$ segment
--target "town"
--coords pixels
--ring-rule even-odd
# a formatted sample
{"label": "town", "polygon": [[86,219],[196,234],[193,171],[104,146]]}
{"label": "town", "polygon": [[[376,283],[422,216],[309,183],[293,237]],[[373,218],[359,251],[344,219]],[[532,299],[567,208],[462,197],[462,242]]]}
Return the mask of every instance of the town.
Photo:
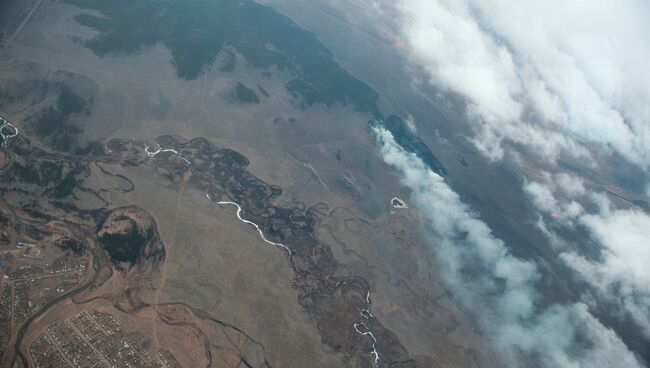
{"label": "town", "polygon": [[22,263],[26,260],[24,249],[22,255],[16,262],[1,261],[0,275],[2,275],[0,282],[0,361],[13,333],[30,316],[43,308],[45,304],[68,291],[77,287],[85,277],[87,269],[88,256],[81,256],[65,255],[57,259],[51,264],[33,264],[33,259],[29,259],[31,264],[23,264],[16,266],[12,263]]}
{"label": "town", "polygon": [[173,368],[181,367],[172,353],[166,350],[160,350],[155,353],[151,351],[151,342],[139,333],[127,333],[122,330],[121,325],[113,314],[91,310],[77,313],[72,318],[49,325],[32,344],[29,350],[32,361],[36,368],[55,368],[73,367],[77,368],[112,367]]}

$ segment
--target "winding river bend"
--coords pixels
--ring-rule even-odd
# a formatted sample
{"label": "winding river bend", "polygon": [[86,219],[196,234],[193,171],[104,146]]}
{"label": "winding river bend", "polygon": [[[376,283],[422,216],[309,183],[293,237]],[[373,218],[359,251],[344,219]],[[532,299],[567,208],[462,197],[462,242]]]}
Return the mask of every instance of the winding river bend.
{"label": "winding river bend", "polygon": [[[242,217],[242,209],[240,205],[231,201],[214,201],[210,196],[209,192],[205,194],[209,201],[214,202],[220,205],[231,205],[237,208],[236,216],[243,223],[253,226],[259,234],[261,239],[266,243],[283,249],[288,253],[289,261],[294,252],[289,247],[284,244],[269,240],[264,234],[259,225]],[[373,340],[370,354],[374,359],[374,363],[377,368],[380,364],[380,355],[376,346],[378,341],[369,327],[363,321],[354,324],[353,327],[356,332],[364,336],[368,336]],[[374,317],[369,308],[371,304],[370,297],[370,290],[368,290],[366,294],[366,303],[368,304],[368,308],[361,309],[360,314],[367,321]],[[179,156],[181,154],[172,149],[164,150],[160,149],[154,153],[152,157],[159,152],[172,152]],[[359,326],[363,327],[364,331],[360,330]],[[342,285],[340,281],[337,285],[338,286]]]}
{"label": "winding river bend", "polygon": [[[12,124],[2,117],[0,117],[0,138],[2,139],[1,144],[2,148],[6,147],[8,137],[9,138],[13,138],[17,136],[18,134],[18,129]],[[7,133],[8,129],[9,131],[13,130],[14,131],[8,134]]]}
{"label": "winding river bend", "polygon": [[[230,201],[216,201],[217,204],[222,205],[231,205],[236,207],[237,209],[236,215],[238,219],[242,222],[250,225],[254,227],[258,232],[262,240],[266,243],[283,249],[287,251],[289,258],[291,257],[293,253],[291,249],[287,246],[281,243],[271,241],[271,240],[267,239],[263,232],[258,225],[251,221],[244,219],[241,214],[242,213],[242,209],[240,205],[234,202]],[[209,201],[213,202],[208,192],[206,195]]]}
{"label": "winding river bend", "polygon": [[[262,240],[269,244],[283,249],[287,251],[290,260],[293,253],[291,249],[286,245],[268,240],[258,225],[251,221],[244,219],[241,214],[242,210],[240,205],[231,201],[216,201],[217,204],[222,205],[232,205],[237,207],[236,217],[242,222],[251,225],[257,230]],[[374,363],[377,368],[380,364],[380,356],[376,346],[378,341],[369,327],[363,321],[354,324],[353,326],[356,332],[364,336],[369,336],[373,341],[370,354],[374,359]],[[361,309],[360,315],[368,321],[374,316],[368,308]],[[366,296],[366,302],[369,306],[371,305],[370,296],[370,290],[368,290]],[[206,195],[209,201],[213,202],[213,201],[208,192]],[[361,326],[366,330],[363,331],[358,328]]]}

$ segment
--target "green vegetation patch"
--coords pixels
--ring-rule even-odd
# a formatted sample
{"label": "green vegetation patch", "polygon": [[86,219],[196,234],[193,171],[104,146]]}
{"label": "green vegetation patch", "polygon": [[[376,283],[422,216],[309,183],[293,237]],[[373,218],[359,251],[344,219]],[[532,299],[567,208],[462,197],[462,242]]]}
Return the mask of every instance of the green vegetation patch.
{"label": "green vegetation patch", "polygon": [[[352,104],[357,110],[379,115],[375,102],[377,97],[376,93],[364,83],[353,77],[334,62],[331,53],[310,33],[300,28],[289,19],[270,8],[249,0],[64,0],[68,3],[102,12],[103,18],[84,13],[76,18],[78,22],[96,30],[100,34],[84,43],[96,54],[102,57],[136,52],[147,46],[152,46],[158,43],[165,45],[171,52],[171,61],[179,78],[195,79],[214,64],[218,54],[226,47],[233,47],[248,60],[252,66],[260,68],[276,67],[294,77],[286,87],[302,105],[323,104]],[[234,53],[231,64],[229,55],[225,55],[226,61],[221,67],[222,72],[234,69]]]}

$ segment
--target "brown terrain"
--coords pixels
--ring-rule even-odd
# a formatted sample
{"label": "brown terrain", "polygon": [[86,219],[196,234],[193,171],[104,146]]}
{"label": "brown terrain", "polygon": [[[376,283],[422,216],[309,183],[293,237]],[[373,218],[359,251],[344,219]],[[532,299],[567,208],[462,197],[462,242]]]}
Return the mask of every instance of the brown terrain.
{"label": "brown terrain", "polygon": [[[0,115],[16,126],[18,136],[6,138],[0,154],[0,276],[0,367],[319,367],[445,367],[494,365],[484,342],[438,281],[435,260],[420,238],[417,215],[406,206],[393,207],[391,197],[409,198],[377,153],[366,128],[370,115],[341,104],[298,106],[283,85],[287,76],[280,70],[265,71],[251,65],[235,50],[223,49],[237,55],[237,66],[227,74],[211,69],[193,81],[175,77],[168,50],[158,43],[130,56],[98,57],[81,45],[76,38],[91,38],[95,32],[73,20],[81,9],[65,2],[15,2],[17,20],[4,30],[4,47],[0,52]],[[258,86],[258,101],[244,106],[232,98],[247,91],[238,85]],[[52,132],[47,119],[61,121]]]}
{"label": "brown terrain", "polygon": [[4,169],[9,163],[9,158],[7,154],[4,150],[0,150],[0,170]]}

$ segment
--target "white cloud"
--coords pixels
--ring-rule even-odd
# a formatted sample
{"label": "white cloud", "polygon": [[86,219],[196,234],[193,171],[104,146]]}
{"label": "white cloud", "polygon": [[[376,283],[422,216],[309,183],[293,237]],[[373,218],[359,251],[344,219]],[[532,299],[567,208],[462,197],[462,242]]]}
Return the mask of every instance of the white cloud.
{"label": "white cloud", "polygon": [[574,199],[584,196],[586,191],[580,178],[565,173],[553,174],[543,172],[541,176],[543,181],[539,182],[526,180],[524,184],[524,191],[527,195],[536,209],[544,214],[549,215],[557,222],[566,225],[573,225],[575,219],[579,216],[584,213],[583,206]]}
{"label": "white cloud", "polygon": [[[642,367],[636,358],[613,331],[605,327],[590,314],[584,304],[557,305],[541,308],[537,304],[539,296],[535,287],[539,275],[536,263],[512,256],[502,241],[494,236],[489,228],[460,198],[445,182],[443,178],[431,171],[417,156],[402,149],[387,130],[377,127],[373,129],[384,160],[402,173],[402,183],[412,191],[412,203],[416,204],[430,238],[433,249],[445,267],[443,275],[455,294],[468,308],[473,310],[495,344],[506,353],[512,365],[518,365],[516,358],[518,351],[538,355],[545,367],[611,367],[613,363],[620,367]],[[585,337],[589,341],[579,340],[578,335]]]}
{"label": "white cloud", "polygon": [[[603,158],[601,154],[615,153],[645,170],[650,170],[650,75],[647,71],[650,53],[650,2],[643,0],[543,1],[521,0],[398,0],[396,6],[401,34],[409,47],[412,62],[422,66],[435,86],[464,97],[473,131],[471,142],[489,159],[498,160],[522,146],[551,163],[563,155],[580,159],[593,166]],[[479,272],[486,276],[457,287],[477,296],[472,302],[480,303],[499,287],[494,307],[507,300],[508,309],[528,322],[527,326],[499,316],[487,316],[502,324],[500,340],[526,351],[527,336],[539,326],[567,323],[575,330],[598,331],[588,335],[604,346],[578,359],[566,352],[574,346],[551,333],[558,341],[552,350],[560,353],[553,360],[559,366],[588,366],[587,361],[595,357],[605,362],[612,350],[627,350],[616,334],[604,327],[580,304],[533,313],[536,297],[534,286],[537,275],[535,264],[514,258],[508,254],[502,242],[491,235],[489,229],[464,206],[441,179],[427,174],[425,168],[416,168],[412,156],[405,162],[398,148],[388,149],[391,139],[381,138],[385,160],[402,170],[426,221],[440,243],[436,250],[447,261],[452,282],[463,283],[467,264],[482,264]],[[595,287],[601,299],[620,306],[621,312],[632,317],[650,332],[650,269],[643,264],[650,256],[650,215],[640,210],[613,208],[606,196],[589,193],[581,179],[569,174],[532,174],[536,178],[524,181],[524,192],[540,215],[537,225],[556,249],[562,251],[561,258]],[[581,247],[601,248],[601,257],[595,260],[577,252],[573,241],[582,242]],[[564,229],[571,233],[585,230],[592,239],[563,239]],[[533,338],[531,345],[551,343]],[[564,320],[580,320],[579,326]],[[376,0],[388,7],[388,0]],[[495,282],[503,277],[505,286]]]}
{"label": "white cloud", "polygon": [[556,200],[552,190],[549,186],[540,183],[534,182],[530,182],[532,183],[527,183],[524,187],[525,192],[530,196],[535,207],[540,210],[547,213],[553,212],[558,210],[559,206],[558,201]]}
{"label": "white cloud", "polygon": [[524,144],[543,157],[551,160],[562,154],[586,158],[585,142],[597,143],[614,150],[630,161],[646,168],[650,165],[650,76],[646,65],[650,59],[650,2],[638,0],[607,1],[603,0],[567,2],[558,0],[538,1],[506,0],[399,0],[402,33],[412,51],[412,58],[426,69],[433,83],[467,98],[469,112],[476,124],[476,144],[489,158],[498,159],[503,156],[503,141]]}
{"label": "white cloud", "polygon": [[585,214],[580,217],[580,222],[589,230],[592,237],[603,246],[599,260],[589,260],[582,256],[575,253],[566,253],[561,255],[565,262],[599,290],[602,297],[615,302],[637,322],[645,331],[646,335],[650,337],[650,269],[647,262],[650,258],[650,216],[644,212],[634,209],[618,209],[612,208],[608,200],[599,198],[600,206],[599,212],[595,214]]}
{"label": "white cloud", "polygon": [[405,121],[405,123],[407,127],[412,133],[416,134],[417,132],[417,127],[414,119],[412,115],[408,114],[407,118]]}
{"label": "white cloud", "polygon": [[577,197],[582,196],[586,193],[583,183],[581,179],[572,175],[565,173],[560,173],[555,175],[555,181],[558,187],[563,193],[566,197],[573,198]]}
{"label": "white cloud", "polygon": [[[540,216],[537,226],[553,245],[563,250],[559,257],[597,290],[600,298],[619,308],[614,314],[631,316],[637,324],[643,328],[646,334],[650,338],[650,269],[646,263],[650,258],[650,215],[638,209],[624,209],[614,208],[606,196],[594,193],[587,195],[586,190],[579,179],[564,173],[554,175],[542,173],[543,181],[524,183],[524,190],[534,207],[543,214],[551,215],[550,223],[554,226],[563,226],[571,230],[578,224],[582,226],[600,248],[600,258],[593,260],[565,247],[567,242],[558,236]],[[583,206],[571,199],[580,197],[592,203],[598,208],[590,213],[584,210]],[[577,239],[584,242],[588,239]]]}
{"label": "white cloud", "polygon": [[510,120],[517,119],[521,112],[521,106],[514,100],[512,92],[517,89],[515,65],[507,49],[498,45],[480,29],[469,13],[470,9],[463,2],[453,1],[449,2],[433,1],[404,1],[401,7],[408,20],[405,24],[404,31],[417,56],[423,61],[430,74],[448,87],[468,97],[483,116],[487,116],[488,120]]}

